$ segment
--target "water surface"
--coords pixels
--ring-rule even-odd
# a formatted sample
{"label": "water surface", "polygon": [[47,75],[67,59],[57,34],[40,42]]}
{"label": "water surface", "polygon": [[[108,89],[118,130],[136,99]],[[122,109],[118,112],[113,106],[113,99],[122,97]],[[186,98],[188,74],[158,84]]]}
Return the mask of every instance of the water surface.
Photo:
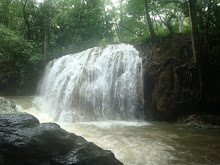
{"label": "water surface", "polygon": [[[78,135],[82,136],[89,141],[93,142],[102,148],[110,150],[114,153],[117,159],[118,159],[126,165],[130,165],[173,164],[205,165],[220,164],[220,129],[215,127],[211,127],[200,129],[192,128],[179,124],[174,124],[163,122],[154,122],[134,121],[130,122],[124,121],[106,121],[104,122],[87,122],[65,123],[57,123],[63,128]],[[53,121],[47,114],[41,112],[47,112],[44,110],[39,110],[37,105],[32,102],[32,97],[14,97],[13,99],[19,104],[18,109],[22,111],[30,113],[34,115],[42,122]]]}

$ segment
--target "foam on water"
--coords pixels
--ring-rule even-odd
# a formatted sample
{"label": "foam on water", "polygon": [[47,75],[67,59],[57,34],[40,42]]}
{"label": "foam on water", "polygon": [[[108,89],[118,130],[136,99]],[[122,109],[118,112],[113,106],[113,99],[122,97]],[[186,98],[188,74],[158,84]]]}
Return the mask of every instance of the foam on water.
{"label": "foam on water", "polygon": [[[157,123],[152,123],[140,121],[131,122],[123,121],[106,121],[102,122],[87,122],[65,123],[58,123],[63,128],[68,131],[84,137],[85,139],[94,143],[104,149],[110,150],[115,154],[116,158],[123,162],[126,165],[149,165],[162,164],[160,165],[173,164],[181,165],[186,164],[193,165],[197,164],[202,165],[215,164],[219,164],[220,160],[220,133],[219,129],[211,128],[213,129],[190,129],[182,125],[172,124],[163,122]],[[19,98],[17,102],[22,112],[27,112],[34,115],[42,122],[49,122],[50,120],[49,116],[45,116],[39,108],[39,106],[31,99]]]}
{"label": "foam on water", "polygon": [[21,105],[20,104],[16,105],[16,107],[18,111],[28,113],[36,117],[37,117],[41,124],[42,123],[47,122],[51,122],[54,120],[47,114],[49,113],[45,113],[43,112],[38,110],[36,107],[25,108]]}
{"label": "foam on water", "polygon": [[[151,125],[151,123],[143,121],[100,121],[98,122],[76,122],[76,124],[81,124],[91,126],[91,125],[94,126],[102,128],[104,128],[108,129],[115,126],[125,127],[130,126],[135,127],[139,127],[144,126]],[[70,123],[62,123],[62,124],[66,125],[64,124],[68,125]]]}
{"label": "foam on water", "polygon": [[158,142],[152,139],[152,135],[146,134],[145,135],[144,131],[151,129],[152,123],[144,122],[117,122],[108,121],[104,122],[80,122],[72,124],[66,123],[59,123],[61,126],[63,128],[70,132],[73,132],[84,137],[89,141],[93,142],[97,145],[105,149],[111,150],[115,154],[116,158],[120,160],[127,165],[134,165],[155,164],[159,164],[163,163],[165,164],[176,158],[168,150],[175,150],[173,147],[166,144],[161,141]]}

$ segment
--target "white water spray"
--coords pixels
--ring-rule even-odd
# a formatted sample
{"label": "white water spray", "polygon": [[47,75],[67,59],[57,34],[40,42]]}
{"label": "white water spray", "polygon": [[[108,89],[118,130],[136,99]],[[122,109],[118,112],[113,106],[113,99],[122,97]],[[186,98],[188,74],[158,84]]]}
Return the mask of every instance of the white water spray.
{"label": "white water spray", "polygon": [[142,66],[142,59],[138,57],[139,53],[133,46],[125,44],[120,44],[118,45],[112,45],[102,48],[97,47],[75,54],[67,55],[55,60],[51,61],[46,67],[44,76],[39,87],[39,92],[44,108],[46,103],[47,105],[50,115],[55,121],[64,122],[87,121],[119,120],[130,120],[141,119],[143,116],[142,112],[143,98]]}

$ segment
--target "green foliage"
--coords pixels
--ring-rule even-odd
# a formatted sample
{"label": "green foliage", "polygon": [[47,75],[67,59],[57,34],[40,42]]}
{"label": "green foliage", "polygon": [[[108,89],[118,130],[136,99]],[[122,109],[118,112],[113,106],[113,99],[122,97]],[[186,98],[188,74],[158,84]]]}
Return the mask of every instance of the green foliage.
{"label": "green foliage", "polygon": [[20,2],[16,0],[17,1],[9,0],[0,0],[0,23],[5,25],[5,26],[18,32],[20,31],[22,27],[20,26],[21,24],[20,20],[23,18],[22,11],[22,7]]}
{"label": "green foliage", "polygon": [[20,85],[23,85],[24,81],[30,77],[26,76],[33,70],[33,67],[38,65],[42,58],[39,54],[35,53],[34,44],[25,40],[25,39],[20,36],[16,34],[11,30],[7,28],[3,25],[0,25],[0,66],[1,64],[0,73],[0,79],[4,78],[9,79],[16,79]]}
{"label": "green foliage", "polygon": [[70,53],[70,52],[82,50],[90,47],[97,46],[101,40],[108,37],[108,40],[113,41],[114,33],[113,35],[112,28],[113,24],[111,22],[112,18],[112,14],[110,10],[105,10],[105,5],[104,1],[100,0],[87,0],[85,1],[59,1],[59,6],[63,6],[57,10],[59,10],[59,14],[57,14],[55,18],[56,28],[55,27],[56,33],[56,38],[54,38],[55,45],[65,49],[66,53]]}
{"label": "green foliage", "polygon": [[149,34],[148,23],[146,18],[145,3],[147,1],[149,8],[149,13],[151,17],[154,30],[155,30],[156,35],[167,35],[170,33],[167,27],[168,25],[166,24],[170,24],[170,26],[174,32],[178,32],[178,29],[180,16],[178,16],[181,11],[179,10],[177,13],[177,9],[181,7],[172,1],[156,0],[129,0],[127,1],[123,1],[124,3],[123,18],[119,18],[123,20],[123,24],[124,26],[129,28],[133,33],[132,33],[125,29],[122,30],[121,35],[122,36],[121,41],[126,41],[136,39],[141,35],[145,36],[150,36]]}
{"label": "green foliage", "polygon": [[[146,37],[150,37],[148,26],[148,22],[146,18],[146,10],[145,1],[148,4],[150,19],[152,23],[154,32],[158,36],[164,36],[179,32],[186,32],[190,30],[188,4],[188,0],[177,0],[173,1],[167,0],[118,0],[118,5],[114,5],[111,0],[45,0],[41,3],[35,0],[0,0],[0,61],[1,65],[0,72],[0,78],[13,78],[18,79],[20,84],[30,77],[33,70],[38,70],[42,65],[48,61],[63,55],[76,52],[99,45],[102,46],[113,43],[139,41]],[[197,20],[200,31],[204,31],[206,25],[208,12],[210,10],[210,19],[209,28],[220,28],[220,7],[219,9],[220,0],[201,0],[197,2]],[[207,11],[210,1],[212,6]]]}

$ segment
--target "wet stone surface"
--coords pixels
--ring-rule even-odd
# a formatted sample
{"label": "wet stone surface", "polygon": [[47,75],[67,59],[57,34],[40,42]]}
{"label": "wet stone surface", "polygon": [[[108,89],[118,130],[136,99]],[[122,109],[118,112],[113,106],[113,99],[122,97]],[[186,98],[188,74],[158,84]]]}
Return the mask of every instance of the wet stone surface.
{"label": "wet stone surface", "polygon": [[94,144],[90,142],[88,142],[83,138],[72,133],[69,133],[61,128],[58,124],[52,123],[46,123],[40,124],[37,118],[29,114],[23,113],[5,113],[0,115],[0,165],[67,165],[104,165],[121,165],[122,163],[117,160],[112,152],[107,150],[103,150]]}

